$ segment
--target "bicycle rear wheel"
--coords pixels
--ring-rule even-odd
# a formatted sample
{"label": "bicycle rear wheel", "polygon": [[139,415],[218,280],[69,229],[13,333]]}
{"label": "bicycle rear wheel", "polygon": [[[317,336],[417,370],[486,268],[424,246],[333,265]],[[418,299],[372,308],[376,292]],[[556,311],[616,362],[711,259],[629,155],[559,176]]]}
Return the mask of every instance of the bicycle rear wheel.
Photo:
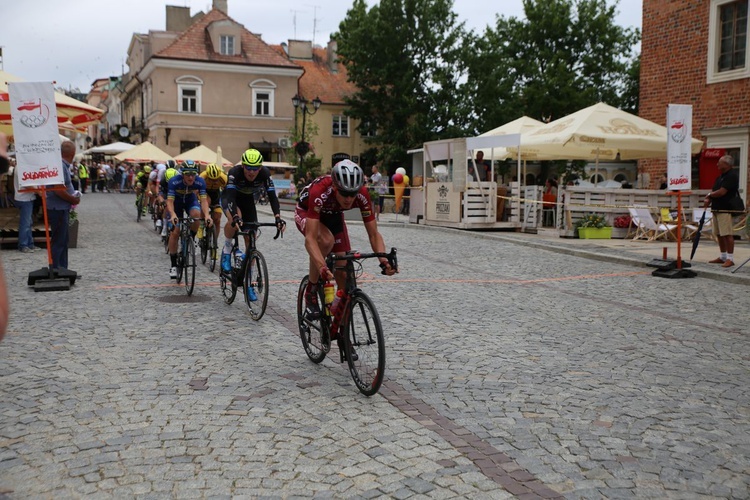
{"label": "bicycle rear wheel", "polygon": [[376,393],[379,389],[383,379],[385,366],[385,346],[382,326],[376,309],[370,298],[364,292],[357,291],[350,297],[348,316],[344,334],[347,360],[351,376],[359,390],[366,396],[370,396]]}
{"label": "bicycle rear wheel", "polygon": [[185,280],[185,286],[188,297],[192,294],[194,288],[196,267],[195,248],[192,238],[187,238],[184,253],[183,261]]}
{"label": "bicycle rear wheel", "polygon": [[297,300],[297,308],[298,326],[300,335],[305,352],[311,361],[318,363],[322,362],[326,355],[322,341],[323,331],[327,326],[321,317],[315,318],[311,318],[306,312],[305,294],[309,280],[309,276],[305,276],[300,283]]}
{"label": "bicycle rear wheel", "polygon": [[[266,262],[262,254],[258,250],[253,250],[247,257],[247,262],[245,268],[244,283],[245,301],[252,319],[257,321],[261,319],[266,309],[268,298],[268,274]],[[257,300],[251,301],[247,291],[252,287]]]}

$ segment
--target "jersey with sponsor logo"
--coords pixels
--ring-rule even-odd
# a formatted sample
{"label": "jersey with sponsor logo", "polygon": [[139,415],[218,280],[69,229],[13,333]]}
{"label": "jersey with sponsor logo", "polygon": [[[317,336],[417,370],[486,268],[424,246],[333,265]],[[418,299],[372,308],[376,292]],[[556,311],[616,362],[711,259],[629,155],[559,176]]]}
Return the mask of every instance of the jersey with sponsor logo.
{"label": "jersey with sponsor logo", "polygon": [[[307,218],[320,219],[321,215],[326,214],[335,214],[340,213],[346,210],[338,202],[336,198],[332,179],[330,175],[325,175],[316,179],[302,190],[299,197],[298,207],[307,212]],[[376,217],[367,187],[363,186],[358,192],[351,209],[359,208],[364,222],[374,221]]]}
{"label": "jersey with sponsor logo", "polygon": [[194,181],[190,186],[186,185],[182,175],[179,174],[172,177],[168,183],[167,192],[168,199],[173,199],[182,200],[194,194],[198,200],[206,197],[206,185],[202,177],[196,176]]}

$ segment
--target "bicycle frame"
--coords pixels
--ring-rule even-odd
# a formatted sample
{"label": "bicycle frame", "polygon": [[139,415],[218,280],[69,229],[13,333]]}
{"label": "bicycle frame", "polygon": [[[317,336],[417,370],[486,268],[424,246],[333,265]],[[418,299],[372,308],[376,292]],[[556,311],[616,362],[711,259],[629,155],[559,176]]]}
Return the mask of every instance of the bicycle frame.
{"label": "bicycle frame", "polygon": [[[346,347],[344,343],[345,335],[339,335],[341,326],[348,324],[349,318],[351,297],[360,290],[357,284],[354,261],[361,265],[361,260],[372,258],[386,258],[393,269],[398,269],[396,248],[392,248],[389,253],[383,253],[377,252],[371,253],[349,252],[343,255],[329,254],[326,258],[326,264],[329,269],[336,270],[343,270],[346,274],[344,292],[333,315],[325,314],[324,322],[331,341],[336,340],[340,354],[340,362],[344,361]],[[321,279],[319,290],[321,302],[323,304],[322,286],[325,282]],[[336,266],[336,262],[345,261],[344,265]],[[381,274],[385,274],[384,268]]]}

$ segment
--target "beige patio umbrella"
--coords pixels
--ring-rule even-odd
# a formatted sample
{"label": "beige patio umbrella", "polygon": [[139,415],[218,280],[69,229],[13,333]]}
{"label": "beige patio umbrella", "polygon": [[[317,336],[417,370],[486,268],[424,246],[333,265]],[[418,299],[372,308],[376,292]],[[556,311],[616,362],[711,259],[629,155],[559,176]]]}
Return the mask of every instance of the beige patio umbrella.
{"label": "beige patio umbrella", "polygon": [[[218,157],[216,152],[204,145],[200,145],[175,157],[175,161],[179,162],[187,160],[192,160],[201,165],[206,165],[212,163],[216,163]],[[221,162],[222,166],[232,166],[231,162],[221,156]]]}
{"label": "beige patio umbrella", "polygon": [[[667,131],[666,127],[613,107],[603,103],[599,103],[544,125],[521,137],[521,154],[535,154],[550,158],[591,160],[598,159],[614,159],[618,156],[624,160],[646,158],[667,157]],[[691,149],[693,154],[700,153],[703,141],[691,139]]]}
{"label": "beige patio umbrella", "polygon": [[147,141],[138,145],[133,148],[114,156],[115,160],[134,163],[163,162],[172,159],[172,157],[151,143]]}
{"label": "beige patio umbrella", "polygon": [[[87,125],[98,123],[104,112],[104,111],[68,96],[59,92],[55,92],[55,100],[59,126],[79,131],[84,130]],[[23,79],[14,75],[0,70],[0,131],[12,137],[13,133],[11,119],[10,106],[8,92],[8,82],[23,82]]]}

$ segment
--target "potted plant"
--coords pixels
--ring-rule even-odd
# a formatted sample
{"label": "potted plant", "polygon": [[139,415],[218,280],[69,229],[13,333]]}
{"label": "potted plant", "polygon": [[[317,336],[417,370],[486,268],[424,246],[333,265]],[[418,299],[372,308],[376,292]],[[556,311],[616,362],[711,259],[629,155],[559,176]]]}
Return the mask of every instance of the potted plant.
{"label": "potted plant", "polygon": [[623,215],[615,217],[613,227],[612,236],[615,238],[626,238],[629,233],[631,227],[633,226],[631,216],[629,215]]}
{"label": "potted plant", "polygon": [[68,248],[77,248],[77,244],[79,223],[78,215],[76,209],[75,211],[76,206],[72,206],[69,215],[69,241]]}
{"label": "potted plant", "polygon": [[599,214],[589,214],[575,222],[575,226],[577,230],[579,238],[584,239],[610,239],[612,234],[612,227],[607,222],[604,216]]}

